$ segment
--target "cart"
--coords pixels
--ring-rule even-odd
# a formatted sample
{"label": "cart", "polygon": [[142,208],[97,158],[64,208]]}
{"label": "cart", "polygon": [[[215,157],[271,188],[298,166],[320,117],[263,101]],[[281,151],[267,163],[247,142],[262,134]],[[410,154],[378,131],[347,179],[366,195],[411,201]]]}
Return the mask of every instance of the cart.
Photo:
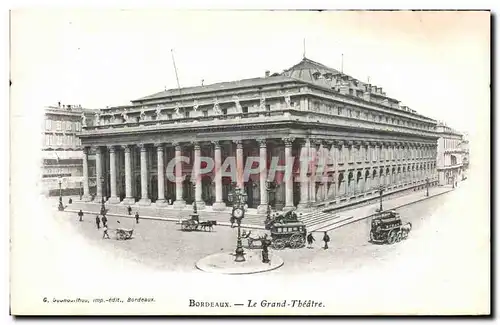
{"label": "cart", "polygon": [[370,242],[375,243],[382,243],[393,244],[407,238],[410,231],[413,225],[409,222],[403,225],[399,214],[393,210],[383,212],[376,216],[372,220],[370,234]]}
{"label": "cart", "polygon": [[130,229],[118,228],[116,230],[116,236],[117,240],[124,240],[131,239],[133,234],[134,229]]}

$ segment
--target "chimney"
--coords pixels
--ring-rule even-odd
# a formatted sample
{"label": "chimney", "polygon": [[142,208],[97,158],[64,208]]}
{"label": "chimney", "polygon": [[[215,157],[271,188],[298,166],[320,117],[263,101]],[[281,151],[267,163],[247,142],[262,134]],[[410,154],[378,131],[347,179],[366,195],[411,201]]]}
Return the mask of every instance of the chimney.
{"label": "chimney", "polygon": [[270,71],[268,70],[266,71],[265,72],[265,76],[266,78],[270,76]]}
{"label": "chimney", "polygon": [[376,93],[377,91],[377,87],[372,85],[371,88],[371,92]]}
{"label": "chimney", "polygon": [[364,91],[363,95],[363,99],[366,101],[370,101],[370,92],[368,91]]}

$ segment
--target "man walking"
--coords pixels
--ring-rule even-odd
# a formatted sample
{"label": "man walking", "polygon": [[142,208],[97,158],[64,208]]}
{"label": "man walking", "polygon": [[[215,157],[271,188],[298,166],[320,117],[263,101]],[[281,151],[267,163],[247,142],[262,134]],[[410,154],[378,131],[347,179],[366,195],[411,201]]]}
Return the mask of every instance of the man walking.
{"label": "man walking", "polygon": [[95,219],[97,227],[97,229],[100,229],[100,220],[99,215],[96,215],[96,219]]}
{"label": "man walking", "polygon": [[127,209],[128,213],[128,215],[131,215],[132,209],[130,205],[129,205]]}
{"label": "man walking", "polygon": [[308,247],[309,248],[313,248],[311,247],[313,243],[315,240],[315,239],[312,234],[313,233],[309,233],[307,237]]}
{"label": "man walking", "polygon": [[108,238],[106,239],[110,239],[108,232],[108,229],[106,225],[104,225],[103,230],[103,239]]}
{"label": "man walking", "polygon": [[323,240],[325,244],[324,247],[325,250],[328,249],[328,242],[330,241],[330,237],[328,235],[326,231],[324,234]]}
{"label": "man walking", "polygon": [[107,227],[107,220],[108,222],[106,215],[103,215],[101,219],[103,224],[103,227]]}
{"label": "man walking", "polygon": [[139,215],[137,211],[135,214],[136,224],[139,224]]}
{"label": "man walking", "polygon": [[80,223],[81,222],[84,220],[82,219],[84,214],[80,208],[80,211],[78,213]]}

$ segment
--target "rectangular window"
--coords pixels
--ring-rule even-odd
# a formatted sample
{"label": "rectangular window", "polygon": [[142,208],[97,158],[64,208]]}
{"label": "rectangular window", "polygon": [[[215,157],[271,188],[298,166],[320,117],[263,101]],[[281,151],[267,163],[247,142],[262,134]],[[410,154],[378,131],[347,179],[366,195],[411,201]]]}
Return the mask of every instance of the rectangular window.
{"label": "rectangular window", "polygon": [[248,107],[242,107],[242,112],[244,117],[246,117],[248,114]]}
{"label": "rectangular window", "polygon": [[172,118],[172,114],[167,114],[167,117],[170,121]]}
{"label": "rectangular window", "polygon": [[73,122],[69,121],[66,123],[66,130],[68,131],[72,131],[72,126]]}
{"label": "rectangular window", "polygon": [[267,112],[268,112],[272,109],[270,109],[270,105],[266,105],[265,107]]}
{"label": "rectangular window", "polygon": [[208,117],[208,112],[209,111],[205,110],[201,112],[203,113],[203,117]]}
{"label": "rectangular window", "polygon": [[190,114],[190,112],[189,111],[185,111],[184,113],[184,117],[187,118],[189,118]]}
{"label": "rectangular window", "polygon": [[59,131],[61,130],[61,121],[56,121],[56,130]]}
{"label": "rectangular window", "polygon": [[227,115],[227,109],[222,109],[222,112],[224,116]]}

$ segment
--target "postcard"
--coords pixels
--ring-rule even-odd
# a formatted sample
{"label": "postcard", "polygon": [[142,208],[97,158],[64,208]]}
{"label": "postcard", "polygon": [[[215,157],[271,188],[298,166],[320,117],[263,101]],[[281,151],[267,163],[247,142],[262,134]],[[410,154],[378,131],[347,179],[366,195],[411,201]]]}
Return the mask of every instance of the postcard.
{"label": "postcard", "polygon": [[11,10],[10,277],[11,315],[490,315],[490,27],[490,11],[350,11],[114,9],[27,9]]}

